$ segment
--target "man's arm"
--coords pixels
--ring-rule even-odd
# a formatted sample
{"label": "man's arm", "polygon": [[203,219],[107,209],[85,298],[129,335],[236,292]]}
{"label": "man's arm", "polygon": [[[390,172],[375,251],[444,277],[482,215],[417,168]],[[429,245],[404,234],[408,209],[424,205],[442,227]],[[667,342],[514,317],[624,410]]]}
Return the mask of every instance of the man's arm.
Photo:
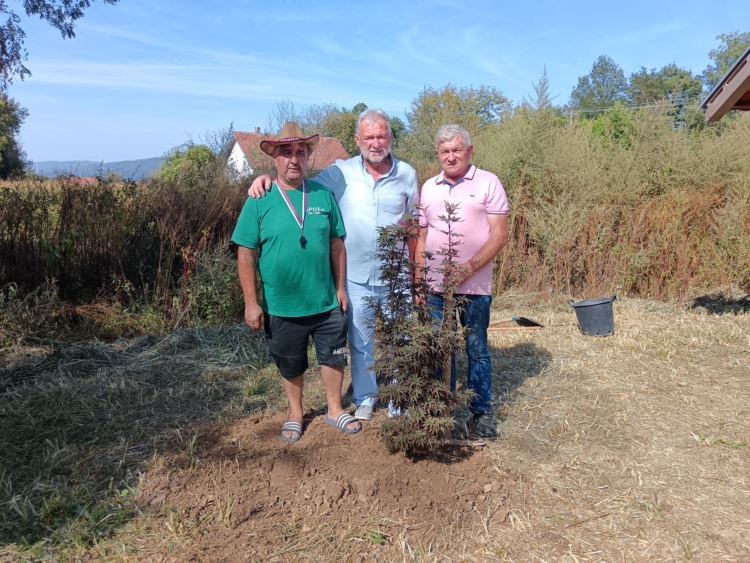
{"label": "man's arm", "polygon": [[243,293],[245,305],[245,320],[249,327],[254,330],[262,330],[263,326],[263,312],[257,301],[256,280],[256,270],[255,266],[257,254],[257,249],[253,249],[241,246],[238,246],[238,272]]}
{"label": "man's arm", "polygon": [[[268,174],[264,174],[257,177],[253,182],[248,190],[248,196],[252,198],[257,199],[264,197],[271,188],[274,177]],[[337,179],[335,178],[336,174],[334,173],[337,168],[335,165],[331,165],[317,174],[312,180],[316,181],[326,186],[331,190]]]}
{"label": "man's arm", "polygon": [[414,229],[414,237],[407,239],[407,247],[410,261],[413,262],[417,261],[418,257],[418,249],[419,241],[420,229]]}
{"label": "man's arm", "polygon": [[489,238],[474,256],[460,266],[465,269],[460,284],[473,275],[491,261],[502,249],[508,242],[507,215],[491,214],[487,214],[487,218],[490,228],[491,233]]}
{"label": "man's arm", "polygon": [[[406,213],[419,217],[420,213],[419,200],[419,195],[416,172],[414,172],[413,177],[409,183],[409,193],[406,204]],[[408,248],[410,261],[414,262],[418,259],[417,252],[417,246],[420,233],[418,226],[414,230],[414,238],[410,239],[407,244]]]}
{"label": "man's arm", "polygon": [[343,311],[346,311],[348,307],[348,298],[346,292],[346,252],[343,238],[339,237],[330,239],[330,256],[331,268],[338,301]]}

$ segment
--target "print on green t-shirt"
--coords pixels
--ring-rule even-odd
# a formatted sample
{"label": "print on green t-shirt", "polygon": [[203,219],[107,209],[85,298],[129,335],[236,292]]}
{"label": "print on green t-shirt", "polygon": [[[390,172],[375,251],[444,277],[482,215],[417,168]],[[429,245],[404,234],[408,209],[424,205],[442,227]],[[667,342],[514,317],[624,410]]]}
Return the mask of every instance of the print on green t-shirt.
{"label": "print on green t-shirt", "polygon": [[[308,205],[304,223],[304,236],[307,242],[304,249],[300,243],[300,228],[280,194],[278,185],[274,182],[269,193],[261,199],[248,198],[243,208],[232,236],[232,241],[241,246],[258,249],[257,268],[261,278],[263,296],[260,305],[264,311],[275,316],[296,317],[308,316],[332,310],[338,305],[330,262],[330,239],[344,236],[345,232],[338,206],[332,194],[321,184],[308,180]],[[292,204],[301,216],[302,186],[286,192]]]}

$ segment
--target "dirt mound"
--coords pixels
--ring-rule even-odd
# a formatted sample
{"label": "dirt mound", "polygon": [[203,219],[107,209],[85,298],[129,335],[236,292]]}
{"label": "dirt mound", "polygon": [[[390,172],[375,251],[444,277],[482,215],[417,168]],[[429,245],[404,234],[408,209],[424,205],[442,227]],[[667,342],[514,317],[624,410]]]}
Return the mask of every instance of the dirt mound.
{"label": "dirt mound", "polygon": [[442,530],[479,526],[507,518],[507,479],[485,451],[454,450],[439,457],[414,461],[402,455],[390,455],[380,440],[380,418],[364,424],[361,433],[349,436],[326,424],[321,416],[306,420],[305,432],[299,443],[287,444],[278,437],[284,415],[248,418],[224,429],[214,424],[193,428],[189,436],[183,432],[183,452],[166,459],[163,465],[146,473],[135,503],[143,510],[171,512],[167,519],[176,534],[193,536],[190,542],[178,542],[167,561],[243,561],[278,557],[284,560],[322,549],[333,550],[325,554],[348,560],[388,557],[392,550],[402,550],[393,539],[406,529],[412,538],[420,528],[425,538],[440,536]]}

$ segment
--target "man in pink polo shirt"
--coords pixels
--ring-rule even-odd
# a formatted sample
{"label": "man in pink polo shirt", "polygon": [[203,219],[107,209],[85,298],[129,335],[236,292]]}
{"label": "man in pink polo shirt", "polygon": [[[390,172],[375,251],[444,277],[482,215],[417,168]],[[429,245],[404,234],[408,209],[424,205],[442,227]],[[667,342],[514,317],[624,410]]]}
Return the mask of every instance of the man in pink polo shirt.
{"label": "man in pink polo shirt", "polygon": [[[459,222],[453,224],[453,231],[459,235],[458,262],[465,272],[463,280],[456,294],[463,302],[458,314],[461,324],[467,328],[468,386],[475,394],[471,403],[477,434],[483,437],[497,436],[495,417],[491,407],[492,391],[491,361],[487,344],[487,330],[489,323],[492,287],[493,259],[505,245],[508,239],[507,224],[508,202],[503,186],[494,174],[477,168],[470,163],[473,150],[468,132],[460,125],[443,125],[436,135],[436,152],[443,172],[424,183],[420,197],[420,235],[416,250],[417,260],[424,261],[423,251],[434,253],[447,245],[447,225],[438,217],[446,215],[445,202],[458,205]],[[440,265],[441,256],[428,262],[432,293],[427,298],[427,304],[434,318],[442,321],[444,288],[442,276],[437,271]],[[456,390],[455,357],[452,361],[451,388]]]}

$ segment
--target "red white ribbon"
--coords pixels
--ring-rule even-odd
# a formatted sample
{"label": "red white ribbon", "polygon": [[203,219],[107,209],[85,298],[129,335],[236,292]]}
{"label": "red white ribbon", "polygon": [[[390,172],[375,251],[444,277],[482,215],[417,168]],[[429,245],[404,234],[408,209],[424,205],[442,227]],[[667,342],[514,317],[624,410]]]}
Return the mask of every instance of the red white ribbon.
{"label": "red white ribbon", "polygon": [[308,204],[308,190],[306,180],[303,180],[302,190],[303,194],[301,217],[292,203],[289,197],[277,178],[276,182],[279,189],[278,190],[298,225],[301,231],[303,230],[305,217]]}

